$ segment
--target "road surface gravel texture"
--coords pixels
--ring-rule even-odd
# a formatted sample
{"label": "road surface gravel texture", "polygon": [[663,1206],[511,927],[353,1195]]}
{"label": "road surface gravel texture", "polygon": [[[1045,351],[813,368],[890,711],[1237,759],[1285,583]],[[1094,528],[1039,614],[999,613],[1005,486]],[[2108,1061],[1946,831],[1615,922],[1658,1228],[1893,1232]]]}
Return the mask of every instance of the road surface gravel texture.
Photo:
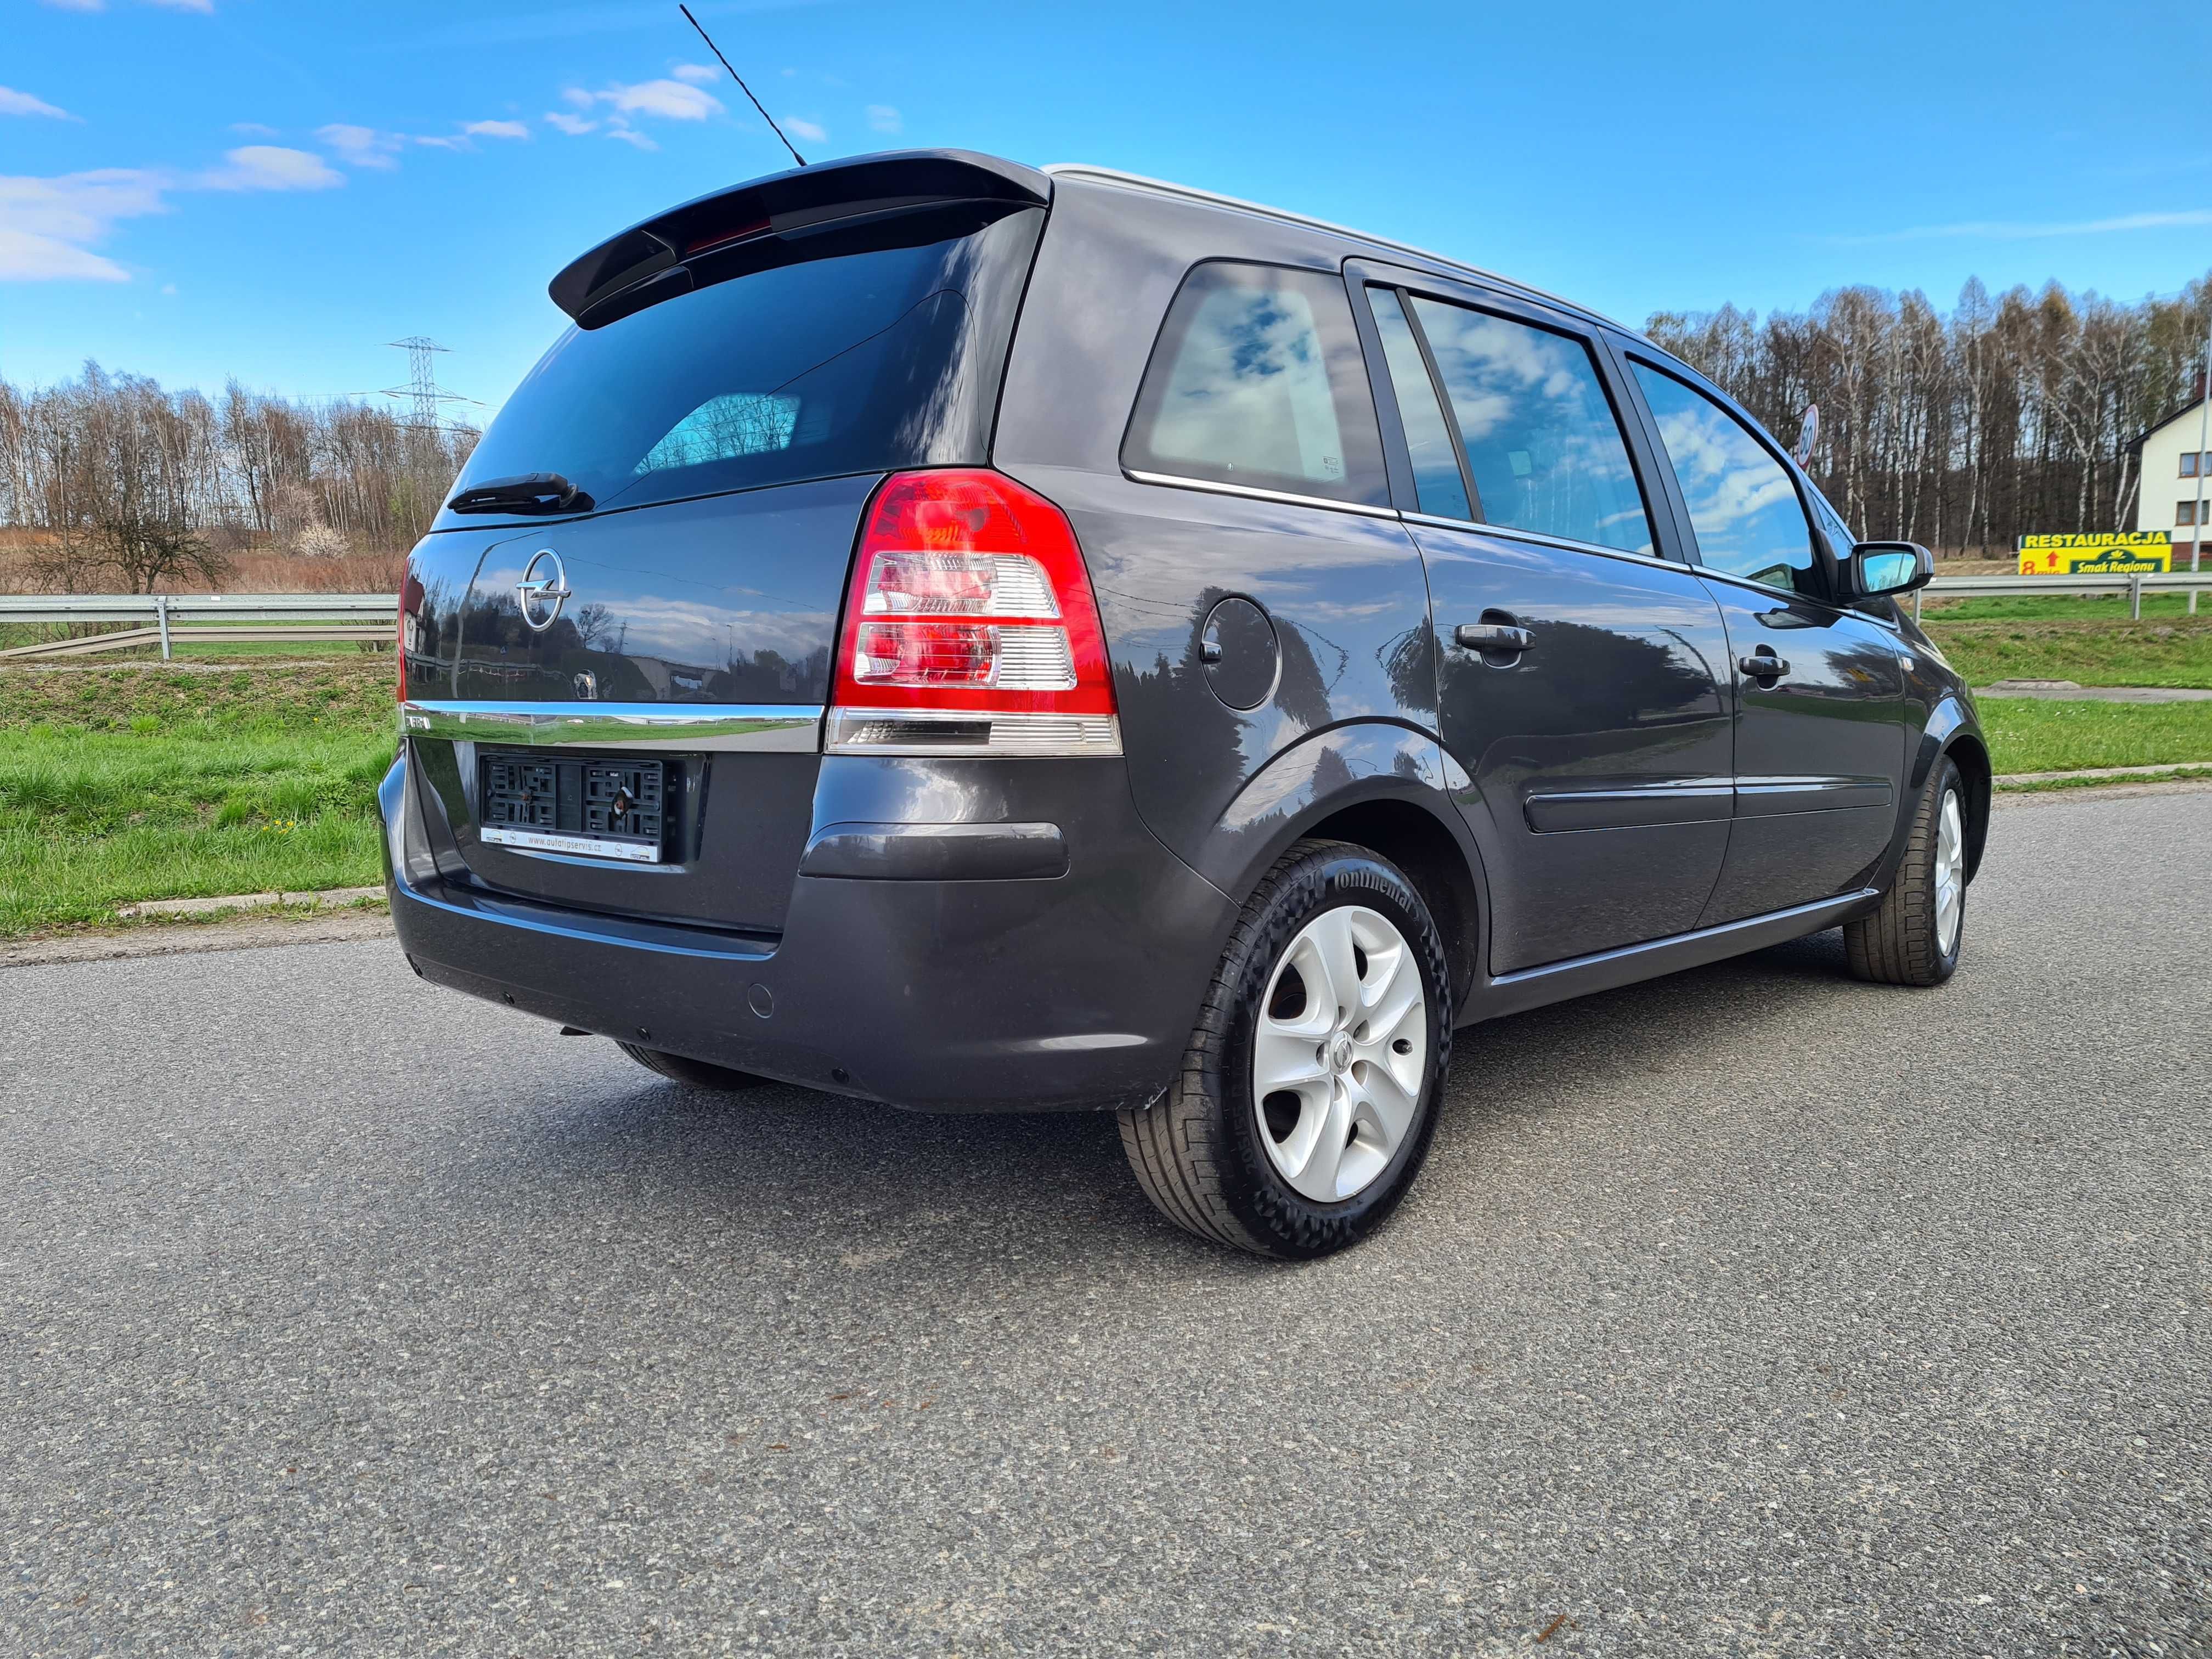
{"label": "road surface gravel texture", "polygon": [[10,1655],[1253,1654],[2203,1655],[2212,1651],[2212,1092],[2205,1079],[2212,793],[2184,788],[2109,799],[2039,796],[2002,804],[1958,979],[1931,993],[1851,982],[1835,934],[1476,1030],[1462,1041],[1432,1158],[1400,1217],[1361,1249],[1304,1268],[1232,1257],[1170,1231],[1137,1193],[1109,1119],[917,1117],[787,1088],[720,1099],[657,1080],[611,1047],[416,982],[389,940],[22,968],[0,973],[0,1329],[1,1652]]}

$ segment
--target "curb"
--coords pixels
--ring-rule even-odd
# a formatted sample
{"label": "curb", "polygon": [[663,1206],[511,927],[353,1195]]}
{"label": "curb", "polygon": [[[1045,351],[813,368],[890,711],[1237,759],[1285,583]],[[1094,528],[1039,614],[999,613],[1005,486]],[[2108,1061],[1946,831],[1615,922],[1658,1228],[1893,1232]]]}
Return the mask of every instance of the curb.
{"label": "curb", "polygon": [[152,917],[207,915],[222,912],[348,905],[384,896],[385,889],[380,884],[303,892],[273,891],[237,896],[154,900],[117,907],[118,919],[132,920]]}
{"label": "curb", "polygon": [[32,938],[10,943],[0,940],[0,975],[12,968],[187,955],[277,945],[338,943],[390,937],[393,928],[389,915],[380,909],[336,908],[325,910],[285,909],[231,915],[210,921],[163,926],[143,926]]}
{"label": "curb", "polygon": [[2032,787],[2046,784],[2094,781],[2153,781],[2167,778],[2212,775],[2212,762],[2195,762],[1996,775],[1992,781],[1995,789]]}
{"label": "curb", "polygon": [[2167,704],[2212,701],[2212,690],[2195,688],[2085,686],[2069,680],[2012,679],[1997,681],[1974,690],[1976,697],[2069,702],[2097,702],[2137,705]]}

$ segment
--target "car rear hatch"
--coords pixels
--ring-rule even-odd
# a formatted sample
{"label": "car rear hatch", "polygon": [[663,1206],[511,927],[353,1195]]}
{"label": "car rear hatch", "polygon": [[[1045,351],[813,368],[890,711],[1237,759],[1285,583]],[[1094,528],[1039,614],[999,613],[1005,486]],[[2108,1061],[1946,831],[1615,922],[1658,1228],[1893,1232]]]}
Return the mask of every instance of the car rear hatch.
{"label": "car rear hatch", "polygon": [[575,321],[500,410],[465,467],[450,503],[412,555],[403,596],[404,721],[431,832],[453,877],[559,904],[754,933],[779,931],[807,831],[840,607],[862,514],[876,485],[894,469],[986,463],[999,382],[1049,191],[1042,175],[981,157],[934,153],[870,158],[779,175],[692,203],[614,238],[562,271],[550,293]]}

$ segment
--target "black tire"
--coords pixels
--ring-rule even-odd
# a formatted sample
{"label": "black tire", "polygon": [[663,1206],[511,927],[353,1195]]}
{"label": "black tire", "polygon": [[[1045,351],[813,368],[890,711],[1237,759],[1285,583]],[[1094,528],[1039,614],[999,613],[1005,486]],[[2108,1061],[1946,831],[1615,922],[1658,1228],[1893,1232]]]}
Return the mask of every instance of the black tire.
{"label": "black tire", "polygon": [[1906,848],[1898,871],[1878,909],[1844,927],[1848,968],[1856,977],[1870,982],[1919,987],[1939,985],[1955,971],[1963,945],[1966,889],[1962,869],[1957,878],[1958,917],[1947,945],[1939,922],[1939,846],[1947,800],[1954,805],[1962,829],[1966,820],[1966,797],[1959,767],[1946,756],[1934,769],[1917,805]]}
{"label": "black tire", "polygon": [[[1453,1006],[1443,943],[1419,892],[1394,865],[1364,848],[1345,842],[1299,842],[1271,870],[1243,908],[1202,1006],[1176,1081],[1153,1106],[1119,1115],[1122,1144],[1140,1186],[1157,1207],[1179,1227],[1211,1242],[1281,1260],[1307,1260],[1328,1255],[1363,1240],[1391,1213],[1420,1168],[1433,1137],[1442,1081],[1450,1058]],[[1381,915],[1395,927],[1420,978],[1425,1012],[1425,1060],[1411,1121],[1381,1172],[1345,1200],[1319,1203],[1294,1189],[1277,1169],[1261,1138],[1271,1133],[1254,1097],[1254,1042],[1261,1008],[1278,963],[1309,923],[1329,909],[1357,905]]]}
{"label": "black tire", "polygon": [[771,1080],[739,1071],[618,1040],[617,1046],[641,1066],[665,1078],[693,1087],[723,1091],[738,1091],[763,1086]]}

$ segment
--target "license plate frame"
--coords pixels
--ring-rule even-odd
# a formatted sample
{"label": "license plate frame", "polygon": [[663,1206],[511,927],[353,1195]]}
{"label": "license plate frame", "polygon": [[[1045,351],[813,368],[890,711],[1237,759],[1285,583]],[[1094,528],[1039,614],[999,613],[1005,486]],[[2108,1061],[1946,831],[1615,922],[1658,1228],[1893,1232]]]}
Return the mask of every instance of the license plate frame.
{"label": "license plate frame", "polygon": [[478,750],[477,833],[487,845],[618,863],[656,865],[669,861],[670,835],[676,823],[675,796],[679,768],[664,757],[491,748]]}

